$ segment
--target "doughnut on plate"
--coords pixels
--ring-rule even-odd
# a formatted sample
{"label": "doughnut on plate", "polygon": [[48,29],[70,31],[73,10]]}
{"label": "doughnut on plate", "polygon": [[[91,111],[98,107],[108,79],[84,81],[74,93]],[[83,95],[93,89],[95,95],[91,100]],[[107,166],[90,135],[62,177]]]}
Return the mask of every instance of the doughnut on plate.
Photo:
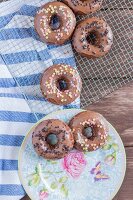
{"label": "doughnut on plate", "polygon": [[33,147],[32,142],[32,132],[36,125],[43,120],[48,119],[58,119],[68,123],[73,116],[84,110],[78,109],[70,109],[68,110],[64,110],[51,113],[35,124],[27,134],[20,149],[19,156],[19,161],[18,165],[19,171],[19,176],[22,184],[26,192],[32,200],[64,200],[76,200],[112,200],[120,188],[123,181],[126,169],[126,157],[124,147],[119,135],[117,132],[109,122],[107,122],[109,126],[109,133],[108,142],[106,146],[102,149],[86,153],[81,152],[76,150],[72,150],[67,156],[61,159],[57,160],[47,160],[43,158],[38,156]]}

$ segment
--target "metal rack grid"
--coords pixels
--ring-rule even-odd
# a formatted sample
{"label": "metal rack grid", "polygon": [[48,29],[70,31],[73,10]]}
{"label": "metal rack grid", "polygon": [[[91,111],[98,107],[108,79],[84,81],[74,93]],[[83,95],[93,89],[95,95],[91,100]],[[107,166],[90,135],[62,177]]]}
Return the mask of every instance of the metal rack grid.
{"label": "metal rack grid", "polygon": [[[94,16],[99,16],[103,18],[108,22],[112,29],[114,36],[114,43],[112,48],[108,55],[104,57],[97,59],[92,59],[90,60],[86,58],[81,56],[74,51],[77,66],[83,82],[83,88],[81,96],[81,106],[82,108],[87,106],[93,102],[97,101],[101,98],[122,86],[132,80],[133,80],[133,67],[132,63],[133,57],[132,50],[133,52],[133,42],[132,38],[133,34],[132,32],[133,28],[132,11],[132,1],[128,0],[115,0],[111,1],[109,0],[105,0],[102,9],[96,13],[89,15],[89,17]],[[21,87],[21,89],[27,100],[32,111],[35,112],[38,110],[43,113],[45,108],[44,107],[44,102],[38,101],[33,101],[28,101],[27,95],[33,95],[33,93],[35,97],[42,97],[40,90],[39,85],[34,85],[30,91],[27,88]],[[30,63],[22,63],[22,68],[15,68],[8,66],[9,70],[14,78],[18,75],[23,76],[28,73],[29,75],[33,73],[39,74],[44,71],[44,67],[43,60],[39,67],[35,65],[30,68]],[[12,48],[21,50],[22,48],[21,44],[17,44],[17,46],[12,46],[15,44],[11,43],[7,47],[8,49]],[[51,108],[51,104],[47,104],[48,113],[58,108],[58,106],[52,107]],[[35,41],[31,40],[33,41],[25,46],[26,50],[30,49],[30,45],[34,45]],[[20,81],[23,85],[29,81],[26,77]],[[82,17],[77,16],[77,21],[79,21],[88,16]],[[37,51],[42,49],[41,43],[38,47]],[[40,79],[39,75],[36,80],[31,80],[36,82]],[[47,67],[51,65],[51,62],[47,62]],[[33,24],[33,20],[27,23]],[[55,55],[54,54],[55,58],[60,55]],[[26,21],[22,21],[25,25]],[[16,80],[20,86],[20,84],[16,78]],[[65,54],[65,49],[63,49],[63,50]]]}

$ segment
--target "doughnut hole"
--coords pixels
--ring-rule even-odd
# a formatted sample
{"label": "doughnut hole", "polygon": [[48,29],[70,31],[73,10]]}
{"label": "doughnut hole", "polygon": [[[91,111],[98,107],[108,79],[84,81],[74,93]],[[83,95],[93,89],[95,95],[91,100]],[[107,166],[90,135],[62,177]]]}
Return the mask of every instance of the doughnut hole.
{"label": "doughnut hole", "polygon": [[97,138],[97,130],[98,132],[97,127],[93,126],[85,126],[83,129],[83,135],[88,139],[92,141],[93,141],[96,136]]}
{"label": "doughnut hole", "polygon": [[99,46],[100,42],[100,37],[98,32],[94,30],[92,30],[92,31],[88,33],[86,39],[89,44],[95,46]]}
{"label": "doughnut hole", "polygon": [[61,24],[61,20],[59,16],[57,14],[53,14],[51,17],[50,22],[50,26],[52,30],[56,30],[60,28]]}
{"label": "doughnut hole", "polygon": [[50,146],[55,147],[53,146],[57,145],[58,141],[58,138],[56,134],[54,133],[49,133],[46,138],[46,141]]}
{"label": "doughnut hole", "polygon": [[58,89],[61,91],[64,91],[69,89],[69,81],[64,77],[62,77],[58,79],[56,84]]}

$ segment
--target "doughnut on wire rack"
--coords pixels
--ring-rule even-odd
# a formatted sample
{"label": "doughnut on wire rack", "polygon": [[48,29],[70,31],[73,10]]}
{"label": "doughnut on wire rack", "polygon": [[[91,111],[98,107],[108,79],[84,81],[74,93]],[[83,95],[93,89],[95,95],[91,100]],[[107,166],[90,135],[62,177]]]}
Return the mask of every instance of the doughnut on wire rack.
{"label": "doughnut on wire rack", "polygon": [[[129,0],[104,0],[101,10],[93,14],[89,14],[88,17],[97,16],[101,17],[106,20],[112,29],[114,37],[114,42],[111,51],[105,56],[100,58],[94,59],[88,59],[79,55],[79,54],[74,51],[75,58],[77,67],[82,79],[83,83],[83,87],[81,97],[81,107],[83,108],[87,106],[92,103],[97,101],[103,97],[129,82],[133,80],[133,18],[132,20],[133,13],[133,1]],[[23,77],[25,73],[30,75],[33,71],[36,73],[40,73],[35,65],[31,69],[28,63],[23,63],[21,68],[14,68],[8,65],[8,68],[13,77],[17,77],[18,76]],[[29,103],[27,96],[30,92],[25,87],[19,87],[25,96],[30,107],[33,112],[37,112],[35,111],[38,110],[43,113],[45,108],[44,109],[44,104],[39,101],[34,101]],[[33,85],[31,93],[36,97],[40,96],[41,94],[39,86]],[[14,51],[18,49],[23,49],[21,43],[15,46],[12,41],[8,47],[9,50],[14,47]],[[50,103],[47,108],[49,112],[53,111],[56,107],[52,108]],[[87,17],[87,16],[77,16],[77,21],[79,21]],[[27,44],[26,47],[27,50],[30,49],[30,45],[35,45],[33,44]],[[25,78],[21,80],[24,83],[29,80]],[[21,23],[26,23],[25,19],[21,20]],[[43,63],[42,61],[42,73],[43,71]],[[48,63],[49,67],[52,63]],[[30,22],[33,24],[33,21]]]}

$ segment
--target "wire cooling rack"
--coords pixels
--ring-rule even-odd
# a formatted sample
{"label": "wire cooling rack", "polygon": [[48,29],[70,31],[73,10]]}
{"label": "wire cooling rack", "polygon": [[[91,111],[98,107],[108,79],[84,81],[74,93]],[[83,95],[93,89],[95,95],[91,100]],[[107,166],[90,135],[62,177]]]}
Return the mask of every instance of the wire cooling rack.
{"label": "wire cooling rack", "polygon": [[[114,35],[114,41],[113,46],[109,54],[101,58],[88,60],[87,58],[81,56],[74,51],[75,58],[77,66],[83,82],[83,87],[81,97],[81,107],[83,108],[96,101],[127,83],[133,80],[133,31],[133,18],[132,20],[133,14],[133,4],[132,0],[104,0],[103,6],[102,6],[101,10],[96,13],[89,15],[89,17],[94,16],[99,16],[106,20],[111,27]],[[30,75],[31,72],[40,73],[40,72],[36,66],[32,66],[32,69],[27,63],[23,63],[21,68],[18,68],[8,67],[13,77],[16,77],[18,74],[23,77],[25,73]],[[25,87],[21,88],[24,95],[26,96],[30,94],[30,92],[37,97],[42,95],[41,94],[39,86],[34,86],[34,83],[31,91],[29,92]],[[35,112],[35,106],[42,114],[44,110],[44,104],[37,101],[33,101],[33,103],[30,101],[29,105],[33,112]],[[78,16],[76,21],[79,21],[88,16],[82,17]],[[18,46],[13,46],[15,49],[22,48],[21,44],[16,45]],[[48,112],[52,111],[53,108],[49,105]],[[27,50],[30,49],[31,44],[27,44]],[[21,82],[28,82],[25,77]],[[10,46],[15,44],[11,44],[6,48],[10,49]],[[42,65],[42,72],[44,71],[43,64]],[[49,67],[52,63],[48,63]],[[25,24],[25,21],[20,22]],[[31,81],[36,81],[35,79]]]}
{"label": "wire cooling rack", "polygon": [[[122,86],[133,79],[133,18],[132,20],[133,14],[133,1],[120,0],[110,1],[105,0],[102,9],[98,12],[94,14],[88,16],[100,16],[108,22],[111,27],[113,32],[114,38],[113,46],[109,54],[101,58],[93,60],[93,59],[89,60],[84,57],[79,56],[76,52],[76,60],[78,67],[79,65],[79,70],[84,80],[83,85],[82,102],[82,106],[86,106],[91,103],[96,101],[115,90]],[[86,17],[78,17],[79,21]]]}

